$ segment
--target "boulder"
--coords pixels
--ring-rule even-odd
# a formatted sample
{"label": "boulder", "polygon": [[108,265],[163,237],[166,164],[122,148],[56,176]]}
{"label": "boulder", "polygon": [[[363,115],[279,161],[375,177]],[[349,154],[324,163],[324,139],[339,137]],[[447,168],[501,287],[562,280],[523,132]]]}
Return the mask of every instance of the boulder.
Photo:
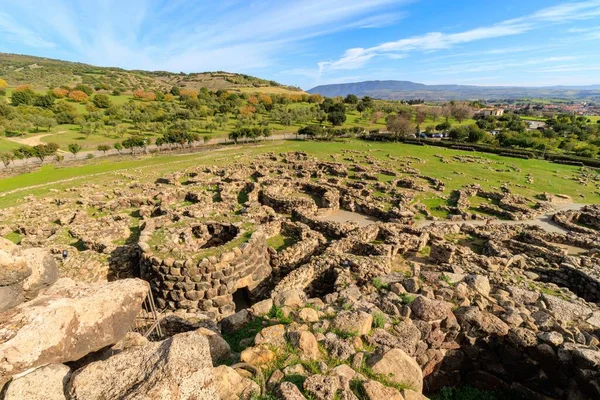
{"label": "boulder", "polygon": [[298,313],[298,317],[301,321],[308,322],[315,322],[319,321],[319,318],[318,313],[315,309],[309,308],[302,308]]}
{"label": "boulder", "polygon": [[4,400],[66,400],[64,388],[68,382],[71,372],[70,368],[62,364],[49,364],[25,375],[14,379],[10,382],[4,396]]}
{"label": "boulder", "polygon": [[225,341],[221,335],[214,331],[200,327],[196,332],[197,334],[205,336],[208,340],[209,344],[210,352],[213,362],[214,363],[231,357],[231,349],[229,344]]}
{"label": "boulder", "polygon": [[213,373],[208,338],[195,332],[185,332],[160,342],[151,342],[145,346],[131,348],[102,361],[92,362],[74,373],[68,385],[68,392],[72,400],[102,400],[106,399],[151,400],[167,399],[174,400],[218,399],[213,382]]}
{"label": "boulder", "polygon": [[428,400],[428,398],[420,393],[413,390],[408,389],[404,389],[401,393],[404,399],[405,400]]}
{"label": "boulder", "polygon": [[268,346],[263,344],[254,347],[250,347],[242,351],[240,357],[241,361],[257,366],[264,364],[267,364],[275,360],[276,355]]}
{"label": "boulder", "polygon": [[254,394],[260,394],[260,388],[258,384],[251,379],[243,377],[232,368],[224,365],[223,365],[213,369],[214,381],[214,385],[219,399],[224,400],[230,400],[249,399]]}
{"label": "boulder", "polygon": [[364,391],[368,400],[404,400],[403,396],[400,393],[396,388],[388,387],[374,380],[368,380],[362,384],[364,389]]}
{"label": "boulder", "polygon": [[480,275],[468,275],[465,280],[468,286],[483,296],[488,297],[490,293],[491,287],[488,278],[484,276]]}
{"label": "boulder", "polygon": [[88,284],[75,282],[69,279],[60,279],[42,295],[33,300],[0,314],[0,331],[4,332],[0,339],[0,384],[4,382],[11,376],[34,367],[51,363],[61,363],[77,360],[88,354],[115,343],[125,336],[140,310],[149,288],[145,281],[137,279],[126,279],[108,283]]}
{"label": "boulder", "polygon": [[307,331],[300,330],[298,331],[293,331],[288,333],[289,338],[291,343],[300,353],[300,357],[306,360],[317,360],[321,358],[321,356],[316,338],[311,332]]}
{"label": "boulder", "polygon": [[364,335],[369,333],[371,329],[373,318],[371,315],[362,311],[340,311],[333,321],[333,327],[342,332],[349,334]]}
{"label": "boulder", "polygon": [[411,303],[411,309],[417,318],[427,322],[434,321],[444,319],[451,312],[449,307],[447,303],[442,301],[429,299],[423,296],[419,296]]}
{"label": "boulder", "polygon": [[290,382],[284,382],[279,385],[276,393],[278,397],[283,400],[307,400],[304,396],[297,387],[297,386]]}
{"label": "boulder", "polygon": [[4,251],[0,250],[0,287],[11,286],[23,281],[30,276],[32,272],[31,269],[22,257],[15,256]]}
{"label": "boulder", "polygon": [[542,297],[548,308],[557,320],[566,324],[580,318],[585,319],[589,318],[592,314],[592,310],[588,306],[581,304],[576,304],[552,295],[543,294]]}
{"label": "boulder", "polygon": [[285,346],[286,342],[286,332],[285,325],[279,324],[263,328],[256,336],[254,343],[257,345],[261,344],[265,344],[277,347],[281,347]]}
{"label": "boulder", "polygon": [[280,307],[287,306],[293,308],[298,308],[303,306],[306,304],[307,298],[306,294],[303,291],[295,289],[290,289],[277,294],[273,299],[274,306]]}
{"label": "boulder", "polygon": [[255,316],[266,316],[271,310],[273,306],[273,300],[271,299],[267,299],[256,303],[250,308],[250,312]]}
{"label": "boulder", "polygon": [[422,392],[423,386],[423,374],[421,369],[416,361],[401,349],[393,349],[383,354],[375,354],[367,359],[367,365],[369,365],[374,373],[386,376],[394,383],[405,385],[418,392]]}
{"label": "boulder", "polygon": [[482,331],[486,334],[495,334],[501,336],[507,335],[510,329],[508,325],[499,318],[492,314],[481,310],[477,307],[470,307],[458,315],[461,325],[466,322],[474,326]]}
{"label": "boulder", "polygon": [[252,317],[246,309],[245,309],[236,313],[225,318],[220,322],[221,326],[221,329],[224,334],[228,334],[238,330],[245,326],[245,325],[251,321]]}
{"label": "boulder", "polygon": [[41,290],[48,287],[58,280],[59,274],[55,259],[48,250],[39,248],[32,248],[21,251],[20,255],[24,259],[31,270],[31,274],[23,283],[23,291],[24,289],[26,299],[31,299],[38,295]]}

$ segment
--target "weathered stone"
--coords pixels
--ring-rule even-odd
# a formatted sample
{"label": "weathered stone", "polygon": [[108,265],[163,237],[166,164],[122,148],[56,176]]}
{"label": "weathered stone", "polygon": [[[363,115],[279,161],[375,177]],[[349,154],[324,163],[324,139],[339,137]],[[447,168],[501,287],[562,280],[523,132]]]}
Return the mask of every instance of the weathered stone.
{"label": "weathered stone", "polygon": [[440,320],[446,317],[450,311],[450,309],[447,303],[441,301],[428,299],[423,296],[419,296],[411,303],[411,309],[415,316],[420,319],[426,321],[431,321]]}
{"label": "weathered stone", "polygon": [[248,400],[253,394],[260,395],[260,386],[253,380],[240,376],[233,368],[223,365],[213,369],[214,385],[218,398],[222,400]]}
{"label": "weathered stone", "polygon": [[317,311],[311,308],[302,308],[298,313],[298,318],[303,321],[306,322],[316,322],[319,320],[318,313]]}
{"label": "weathered stone", "polygon": [[466,277],[465,281],[467,285],[477,292],[484,296],[489,296],[491,288],[489,281],[487,277],[480,275],[470,275]]}
{"label": "weathered stone", "polygon": [[69,383],[68,392],[72,400],[137,399],[157,400],[162,399],[192,400],[197,399],[219,399],[214,386],[211,359],[208,341],[205,337],[194,332],[188,332],[171,337],[161,342],[153,342],[145,346],[132,348],[102,361],[93,362],[74,373]]}
{"label": "weathered stone", "polygon": [[241,361],[254,365],[258,366],[272,362],[276,358],[276,354],[270,350],[268,346],[263,344],[243,350],[240,356]]}
{"label": "weathered stone", "polygon": [[242,328],[251,321],[252,317],[246,309],[245,309],[238,312],[223,319],[220,323],[222,332],[226,334],[234,332]]}
{"label": "weathered stone", "polygon": [[367,359],[367,363],[372,369],[374,373],[381,374],[388,377],[392,382],[400,384],[406,385],[419,392],[422,392],[423,386],[423,374],[417,362],[403,351],[399,349],[393,349],[383,354],[373,355]]}
{"label": "weathered stone", "polygon": [[253,315],[258,316],[264,316],[268,314],[271,310],[273,306],[273,300],[271,299],[267,299],[256,303],[251,307],[250,311]]}
{"label": "weathered stone", "polygon": [[290,341],[294,348],[298,349],[300,354],[301,358],[309,360],[316,360],[321,359],[321,356],[316,338],[311,332],[307,331],[292,331],[288,333]]}
{"label": "weathered stone", "polygon": [[373,320],[372,316],[362,311],[355,312],[353,311],[340,311],[333,320],[333,327],[342,332],[349,334],[364,335],[370,332]]}
{"label": "weathered stone", "polygon": [[397,389],[390,387],[385,386],[377,381],[369,380],[363,383],[362,383],[366,396],[370,400],[404,400],[403,396],[400,393]]}
{"label": "weathered stone", "polygon": [[67,400],[64,390],[71,374],[70,368],[62,364],[51,364],[37,369],[25,375],[14,379],[9,383],[4,396],[4,400]]}
{"label": "weathered stone", "polygon": [[196,332],[197,334],[205,336],[208,340],[210,353],[214,364],[221,360],[228,359],[231,355],[231,349],[229,344],[225,341],[221,335],[214,331],[201,327]]}
{"label": "weathered stone", "polygon": [[73,282],[69,279],[61,279],[41,296],[8,311],[0,315],[0,329],[5,331],[4,339],[0,344],[0,354],[4,354],[0,362],[0,382],[5,380],[10,376],[36,366],[77,360],[89,353],[118,342],[127,332],[141,308],[142,303],[148,291],[148,283],[137,279],[127,279],[108,283],[91,285]]}
{"label": "weathered stone", "polygon": [[307,298],[306,294],[302,291],[294,289],[290,289],[281,293],[276,294],[273,300],[274,304],[279,307],[288,306],[288,307],[297,308],[304,306],[306,304]]}
{"label": "weathered stone", "polygon": [[279,324],[263,328],[256,336],[254,340],[256,345],[263,344],[269,345],[277,347],[281,347],[285,346],[286,342],[286,330],[285,325]]}
{"label": "weathered stone", "polygon": [[290,382],[284,382],[279,385],[277,390],[277,394],[279,399],[286,400],[307,400],[304,396],[297,387],[297,386]]}

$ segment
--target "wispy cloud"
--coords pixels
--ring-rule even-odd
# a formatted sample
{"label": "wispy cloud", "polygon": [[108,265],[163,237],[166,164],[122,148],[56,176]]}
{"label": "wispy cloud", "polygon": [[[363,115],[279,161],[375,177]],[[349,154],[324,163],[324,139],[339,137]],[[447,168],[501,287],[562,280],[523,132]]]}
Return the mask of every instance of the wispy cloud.
{"label": "wispy cloud", "polygon": [[132,68],[196,71],[220,69],[246,70],[268,66],[281,52],[306,40],[346,29],[373,28],[388,25],[404,17],[401,11],[386,12],[389,8],[412,2],[412,0],[313,0],[272,2],[263,0],[248,2],[236,0],[222,0],[218,4],[173,0],[160,5],[150,0],[87,2],[21,0],[9,5],[10,11],[22,16],[18,25],[4,14],[0,14],[0,41],[17,42],[29,47],[48,47],[56,44],[34,34],[33,26],[55,41],[73,57],[98,65],[115,65]]}
{"label": "wispy cloud", "polygon": [[353,48],[346,50],[340,59],[332,61],[323,61],[318,63],[318,68],[321,74],[339,70],[349,70],[362,68],[371,60],[377,57],[393,54],[405,54],[411,52],[427,52],[452,48],[458,45],[484,40],[522,34],[538,28],[544,24],[549,24],[588,19],[600,16],[600,0],[594,0],[581,2],[564,4],[543,9],[527,16],[506,20],[490,26],[480,27],[456,33],[431,32],[426,34],[415,36],[381,44],[370,48]]}

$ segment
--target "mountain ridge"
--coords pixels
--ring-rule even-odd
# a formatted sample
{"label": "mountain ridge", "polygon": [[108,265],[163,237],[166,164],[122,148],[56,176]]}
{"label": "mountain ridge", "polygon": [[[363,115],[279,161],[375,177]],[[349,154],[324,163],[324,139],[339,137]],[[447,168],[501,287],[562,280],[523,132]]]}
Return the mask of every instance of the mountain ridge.
{"label": "mountain ridge", "polygon": [[454,99],[459,100],[496,100],[530,98],[561,98],[570,100],[583,99],[600,99],[600,84],[586,85],[579,86],[575,85],[560,85],[541,87],[533,87],[513,85],[509,86],[484,86],[451,84],[429,85],[410,81],[388,80],[370,80],[372,81],[355,82],[338,84],[320,85],[306,91],[312,94],[317,93],[328,97],[343,96],[354,94],[361,97],[368,96],[375,98],[394,100],[411,99],[417,99],[445,101]]}

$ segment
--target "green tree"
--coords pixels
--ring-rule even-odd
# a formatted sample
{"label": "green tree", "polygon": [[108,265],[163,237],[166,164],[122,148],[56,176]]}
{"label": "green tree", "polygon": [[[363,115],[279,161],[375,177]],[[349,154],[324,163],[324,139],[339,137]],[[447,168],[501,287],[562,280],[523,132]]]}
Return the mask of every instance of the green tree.
{"label": "green tree", "polygon": [[357,104],[359,101],[358,97],[356,95],[352,94],[348,94],[344,100],[344,103],[349,104]]}
{"label": "green tree", "polygon": [[98,145],[97,149],[98,151],[102,151],[104,154],[111,149],[111,147],[107,145]]}
{"label": "green tree", "polygon": [[332,111],[327,114],[327,120],[334,126],[339,126],[343,124],[346,120],[346,115],[344,112],[338,111]]}
{"label": "green tree", "polygon": [[121,143],[117,142],[112,146],[117,150],[117,151],[120,155],[121,150],[123,149],[123,145]]}
{"label": "green tree", "polygon": [[44,162],[45,158],[51,156],[55,155],[58,150],[59,146],[55,143],[50,143],[46,144],[43,144],[37,145],[33,147],[33,155],[38,158],[41,162]]}
{"label": "green tree", "polygon": [[81,151],[81,147],[79,144],[75,143],[72,143],[68,145],[68,151],[70,152],[75,156]]}
{"label": "green tree", "polygon": [[99,108],[106,109],[112,106],[109,96],[105,94],[97,94],[93,97],[92,101],[95,106]]}
{"label": "green tree", "polygon": [[34,101],[34,105],[40,107],[44,108],[48,108],[48,109],[53,107],[55,101],[55,97],[51,94],[44,94],[46,95],[41,95],[36,97]]}
{"label": "green tree", "polygon": [[24,90],[14,91],[11,96],[11,103],[13,106],[26,105],[30,105],[34,104],[35,98],[35,93],[31,89],[27,88]]}

